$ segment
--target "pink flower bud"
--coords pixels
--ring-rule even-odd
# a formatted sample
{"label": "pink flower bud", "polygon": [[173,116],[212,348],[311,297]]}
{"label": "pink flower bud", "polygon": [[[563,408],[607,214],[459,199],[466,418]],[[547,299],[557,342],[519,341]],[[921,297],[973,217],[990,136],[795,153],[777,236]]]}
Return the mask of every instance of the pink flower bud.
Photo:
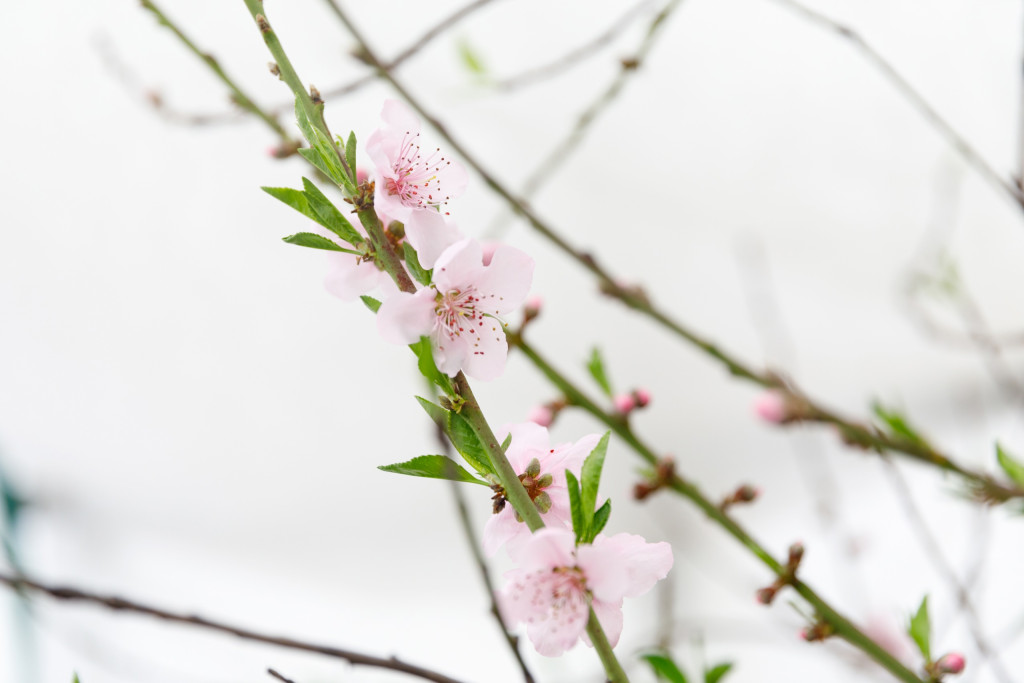
{"label": "pink flower bud", "polygon": [[616,411],[623,414],[628,414],[637,406],[632,396],[628,394],[621,394],[614,397],[613,402]]}
{"label": "pink flower bud", "polygon": [[531,317],[536,317],[540,312],[543,306],[543,301],[542,297],[538,295],[534,295],[527,300],[524,305],[524,309],[527,315]]}
{"label": "pink flower bud", "polygon": [[780,393],[773,391],[768,391],[759,396],[754,403],[754,410],[759,417],[767,422],[779,424],[784,421],[787,415],[785,399]]}
{"label": "pink flower bud", "polygon": [[357,167],[356,172],[356,178],[357,184],[362,184],[368,180],[369,176],[368,171],[363,167]]}
{"label": "pink flower bud", "polygon": [[651,393],[646,389],[644,388],[634,389],[633,396],[638,407],[645,407],[651,402]]}
{"label": "pink flower bud", "polygon": [[528,415],[528,420],[543,427],[547,427],[551,425],[554,417],[553,412],[549,406],[545,405],[541,405],[533,407]]}
{"label": "pink flower bud", "polygon": [[965,669],[965,659],[963,655],[959,653],[948,653],[940,658],[936,663],[936,669],[939,674],[959,674]]}

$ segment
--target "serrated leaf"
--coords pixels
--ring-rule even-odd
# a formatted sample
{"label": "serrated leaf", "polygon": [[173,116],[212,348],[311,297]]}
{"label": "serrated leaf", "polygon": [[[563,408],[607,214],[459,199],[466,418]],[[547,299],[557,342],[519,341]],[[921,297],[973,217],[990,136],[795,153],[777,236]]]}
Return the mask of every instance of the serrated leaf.
{"label": "serrated leaf", "polygon": [[597,445],[584,461],[581,472],[581,506],[585,522],[589,527],[594,514],[601,474],[610,438],[610,432],[606,432],[601,438]]}
{"label": "serrated leaf", "polygon": [[417,357],[419,371],[428,381],[444,390],[446,394],[451,395],[455,393],[450,377],[438,370],[434,361],[431,342],[428,337],[421,336],[420,341],[408,346]]}
{"label": "serrated leaf", "polygon": [[348,243],[355,245],[361,244],[364,240],[347,219],[320,190],[309,178],[302,177],[305,193],[305,197],[316,221]]}
{"label": "serrated leaf", "polygon": [[591,355],[586,367],[589,372],[601,389],[608,397],[612,397],[612,389],[604,368],[604,364],[599,349],[595,347],[592,351]]}
{"label": "serrated leaf", "polygon": [[354,132],[351,132],[345,145],[345,151],[346,161],[352,174],[352,179],[354,183],[356,180],[356,158],[357,144],[356,137]]}
{"label": "serrated leaf", "polygon": [[732,663],[722,663],[713,667],[705,672],[705,683],[717,683],[732,669],[733,665]]}
{"label": "serrated leaf", "polygon": [[610,517],[611,509],[610,499],[606,499],[604,503],[594,514],[588,533],[587,542],[592,543],[595,538],[603,529],[606,525]]}
{"label": "serrated leaf", "polygon": [[570,503],[571,517],[577,543],[583,539],[586,533],[586,520],[584,516],[581,501],[579,482],[570,470],[565,470]]}
{"label": "serrated leaf", "polygon": [[1006,451],[1002,448],[1001,444],[996,443],[997,460],[999,465],[1010,479],[1019,487],[1024,488],[1024,464],[1014,458]]}
{"label": "serrated leaf", "polygon": [[665,681],[669,683],[688,683],[688,680],[682,671],[671,658],[663,654],[657,653],[640,654],[640,658],[647,662],[651,667],[659,681]]}
{"label": "serrated leaf", "polygon": [[372,311],[372,312],[377,313],[379,309],[382,304],[382,302],[372,297],[365,295],[361,295],[360,298],[364,305]]}
{"label": "serrated leaf", "polygon": [[458,51],[461,62],[471,73],[477,76],[486,76],[487,70],[477,53],[467,40],[463,40],[458,43]]}
{"label": "serrated leaf", "polygon": [[348,188],[353,193],[355,189],[354,184],[345,172],[341,164],[334,142],[315,126],[312,130],[314,139],[310,141],[312,149],[322,162],[318,167],[337,185]]}
{"label": "serrated leaf", "polygon": [[427,287],[431,282],[432,272],[423,268],[418,260],[418,256],[414,248],[410,245],[408,241],[403,241],[403,252],[406,266],[413,278],[420,284]]}
{"label": "serrated leaf", "polygon": [[377,468],[384,471],[419,477],[450,480],[450,481],[474,483],[487,486],[488,484],[475,477],[447,456],[441,455],[423,455],[402,463],[381,466]]}
{"label": "serrated leaf", "polygon": [[446,431],[456,449],[471,466],[483,475],[494,474],[493,470],[490,465],[489,455],[485,445],[467,420],[457,413],[447,410],[447,427]]}
{"label": "serrated leaf", "polygon": [[922,601],[916,613],[911,619],[908,626],[908,634],[913,640],[924,657],[927,662],[931,662],[930,646],[931,628],[927,602],[929,597],[925,596]]}
{"label": "serrated leaf", "polygon": [[301,104],[299,97],[297,95],[295,102],[295,108],[294,108],[296,120],[301,132],[306,140],[312,143],[314,136],[312,125],[305,113],[305,111]]}
{"label": "serrated leaf", "polygon": [[330,239],[314,233],[300,232],[281,239],[287,243],[299,246],[324,250],[342,252],[351,254],[360,255],[360,253],[340,246]]}

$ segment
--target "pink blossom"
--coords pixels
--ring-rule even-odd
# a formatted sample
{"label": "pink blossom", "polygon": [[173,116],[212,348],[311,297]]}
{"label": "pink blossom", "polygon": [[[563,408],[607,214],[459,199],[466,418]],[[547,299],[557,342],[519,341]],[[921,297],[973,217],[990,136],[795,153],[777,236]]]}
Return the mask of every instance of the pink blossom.
{"label": "pink blossom", "polygon": [[412,294],[399,292],[385,300],[378,313],[377,322],[380,333],[388,341],[407,344],[416,342],[421,335],[431,338],[434,359],[439,370],[454,377],[460,370],[477,379],[487,380],[496,378],[503,372],[507,353],[504,325],[499,317],[515,309],[526,298],[532,278],[534,263],[529,256],[515,248],[504,246],[497,248],[490,266],[482,266],[480,245],[476,241],[467,239],[454,244],[443,252],[434,265],[433,284]]}
{"label": "pink blossom", "polygon": [[[530,422],[509,425],[503,432],[512,436],[505,455],[539,509],[546,526],[558,528],[571,528],[571,517],[565,471],[570,469],[578,476],[584,460],[598,444],[601,436],[596,434],[586,436],[574,443],[567,443],[552,447],[548,430],[540,425]],[[518,519],[510,505],[496,506],[496,512],[489,519],[484,528],[483,546],[486,553],[492,557],[503,544],[512,556],[531,535],[528,525]]]}
{"label": "pink blossom", "polygon": [[420,122],[405,105],[395,100],[386,100],[382,110],[383,126],[374,132],[367,141],[366,149],[376,167],[374,201],[379,210],[387,213],[404,224],[408,241],[416,249],[421,265],[430,269],[443,250],[462,237],[454,225],[446,221],[448,201],[462,192],[469,179],[463,167],[443,154],[439,147],[432,151],[420,149]]}
{"label": "pink blossom", "polygon": [[769,391],[760,395],[756,400],[754,404],[754,409],[757,415],[762,419],[771,423],[779,423],[783,422],[787,414],[787,410],[784,396],[775,391]]}
{"label": "pink blossom", "polygon": [[554,415],[552,409],[546,405],[539,405],[533,407],[530,411],[527,418],[527,420],[543,427],[549,427],[554,419]]}
{"label": "pink blossom", "polygon": [[940,658],[936,663],[936,671],[941,674],[958,674],[963,672],[966,662],[964,656],[958,653],[948,653]]}
{"label": "pink blossom", "polygon": [[[369,293],[379,287],[388,294],[398,291],[389,275],[378,267],[372,260],[364,260],[361,256],[340,252],[332,252],[328,254],[329,270],[324,282],[325,288],[332,294],[345,301],[352,301],[361,295]],[[365,238],[366,234],[361,224],[357,221],[353,223],[356,230]],[[390,222],[386,216],[380,215],[381,224],[386,225]]]}
{"label": "pink blossom", "polygon": [[619,394],[614,397],[613,402],[616,411],[623,414],[627,414],[633,410],[636,405],[633,397],[629,394]]}
{"label": "pink blossom", "polygon": [[541,655],[557,656],[574,646],[580,637],[590,645],[585,629],[588,621],[588,592],[596,616],[612,647],[617,644],[623,625],[622,598],[639,596],[651,589],[657,581],[665,577],[673,564],[671,549],[667,543],[647,543],[642,537],[625,533],[612,536],[599,535],[592,545],[575,546],[575,535],[567,529],[545,528],[530,537],[519,555],[520,567],[505,574],[506,586],[499,596],[502,612],[509,623],[526,622],[528,636]]}

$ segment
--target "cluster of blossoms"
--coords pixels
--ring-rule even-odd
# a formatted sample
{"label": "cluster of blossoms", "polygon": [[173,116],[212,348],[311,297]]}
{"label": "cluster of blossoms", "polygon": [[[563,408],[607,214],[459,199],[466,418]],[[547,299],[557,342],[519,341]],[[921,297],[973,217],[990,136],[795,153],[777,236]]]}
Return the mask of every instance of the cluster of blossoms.
{"label": "cluster of blossoms", "polygon": [[398,101],[388,100],[382,109],[383,126],[371,135],[365,147],[374,164],[374,207],[383,225],[388,226],[390,236],[405,240],[415,250],[420,267],[432,270],[431,282],[414,293],[400,292],[373,262],[347,253],[334,257],[334,266],[326,281],[328,290],[346,300],[379,288],[384,298],[378,314],[378,330],[390,342],[412,344],[424,336],[429,337],[438,370],[454,377],[460,370],[477,379],[490,380],[503,373],[508,348],[501,318],[520,306],[528,294],[534,266],[533,260],[520,250],[503,245],[488,250],[475,240],[465,238],[452,221],[446,206],[465,189],[468,174],[461,165],[443,155],[439,148],[429,152],[421,146],[420,122]]}
{"label": "cluster of blossoms", "polygon": [[[447,210],[448,202],[466,188],[466,170],[436,149],[430,152],[421,147],[419,122],[400,102],[388,100],[382,111],[383,125],[368,140],[366,148],[374,164],[374,207],[393,244],[400,247],[403,240],[414,249],[420,266],[431,271],[415,292],[400,291],[370,258],[351,254],[335,255],[327,289],[345,300],[377,290],[383,298],[377,317],[378,330],[386,340],[408,345],[428,336],[437,368],[451,377],[462,371],[473,378],[491,380],[503,372],[508,351],[502,318],[525,302],[532,278],[534,261],[522,251],[503,245],[487,248],[459,233]],[[580,543],[573,530],[566,470],[579,477],[585,459],[601,441],[598,434],[552,448],[546,427],[531,422],[507,428],[511,440],[505,454],[547,527],[534,534],[507,501],[502,484],[494,481],[493,513],[484,530],[484,551],[493,556],[502,546],[519,566],[506,574],[507,585],[497,598],[507,623],[525,623],[529,637],[541,654],[555,656],[574,646],[585,633],[591,606],[612,645],[617,643],[622,627],[622,599],[645,593],[670,570],[674,559],[667,543],[651,543],[631,534],[596,535],[591,543]],[[526,317],[538,315],[541,302],[536,298],[527,306]],[[646,404],[650,397],[637,394],[633,406]]]}
{"label": "cluster of blossoms", "polygon": [[505,574],[506,585],[497,598],[504,618],[508,624],[525,623],[530,640],[542,655],[557,656],[574,646],[581,637],[589,645],[586,629],[591,606],[612,646],[617,643],[623,626],[622,599],[642,595],[668,574],[674,560],[668,543],[649,543],[639,536],[626,533],[611,535],[598,534],[592,544],[578,544],[572,528],[570,504],[565,474],[567,468],[578,476],[584,460],[599,442],[599,435],[587,435],[576,442],[551,447],[547,429],[531,422],[509,426],[510,443],[506,455],[540,512],[546,528],[533,533],[504,502],[498,485],[494,512],[484,529],[484,549],[492,556],[503,544],[518,567]]}

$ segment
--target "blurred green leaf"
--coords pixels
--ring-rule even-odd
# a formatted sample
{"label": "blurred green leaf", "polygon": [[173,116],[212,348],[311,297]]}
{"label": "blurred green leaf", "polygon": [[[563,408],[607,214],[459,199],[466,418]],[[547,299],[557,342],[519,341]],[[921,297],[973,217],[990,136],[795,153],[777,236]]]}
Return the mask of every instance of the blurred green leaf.
{"label": "blurred green leaf", "polygon": [[444,479],[452,481],[474,483],[488,487],[488,484],[475,477],[447,456],[441,455],[423,455],[402,463],[380,466],[380,470],[418,477]]}
{"label": "blurred green leaf", "polygon": [[487,74],[487,69],[475,48],[466,40],[464,39],[459,41],[457,47],[460,60],[464,67],[473,75],[479,77],[485,77]]}
{"label": "blurred green leaf", "polygon": [[927,662],[931,662],[930,646],[931,628],[927,602],[929,597],[925,596],[922,601],[916,613],[911,619],[909,623],[907,633],[915,643]]}
{"label": "blurred green leaf", "polygon": [[439,371],[433,358],[431,339],[422,335],[418,342],[409,346],[418,359],[418,369],[425,378],[433,384],[441,388],[449,396],[454,395],[455,391],[450,377]]}
{"label": "blurred green leaf", "polygon": [[705,672],[705,683],[717,683],[732,669],[733,665],[732,663],[722,663],[713,667]]}
{"label": "blurred green leaf", "polygon": [[669,656],[659,653],[646,653],[639,656],[648,663],[657,677],[659,681],[664,681],[668,683],[689,683],[683,672]]}
{"label": "blurred green leaf", "polygon": [[931,448],[930,444],[910,425],[908,421],[899,411],[885,407],[882,403],[876,400],[872,404],[872,411],[881,422],[887,426],[892,434],[912,442],[924,448]]}
{"label": "blurred green leaf", "polygon": [[408,241],[402,243],[405,263],[412,277],[420,284],[427,287],[431,282],[432,272],[423,268],[418,260],[418,256],[414,248],[410,245]]}
{"label": "blurred green leaf", "polygon": [[361,295],[360,298],[364,305],[372,311],[372,312],[377,313],[379,309],[382,304],[382,302],[372,297],[365,295]]}
{"label": "blurred green leaf", "polygon": [[605,370],[603,360],[599,349],[596,347],[592,350],[591,355],[586,367],[591,375],[605,394],[610,398],[613,392]]}
{"label": "blurred green leaf", "polygon": [[344,147],[345,151],[346,161],[352,174],[351,178],[354,183],[357,181],[356,174],[356,150],[357,144],[356,137],[354,132],[350,132],[348,139]]}
{"label": "blurred green leaf", "polygon": [[999,465],[1010,479],[1019,487],[1024,488],[1024,464],[1014,458],[998,443],[996,443],[997,460]]}

